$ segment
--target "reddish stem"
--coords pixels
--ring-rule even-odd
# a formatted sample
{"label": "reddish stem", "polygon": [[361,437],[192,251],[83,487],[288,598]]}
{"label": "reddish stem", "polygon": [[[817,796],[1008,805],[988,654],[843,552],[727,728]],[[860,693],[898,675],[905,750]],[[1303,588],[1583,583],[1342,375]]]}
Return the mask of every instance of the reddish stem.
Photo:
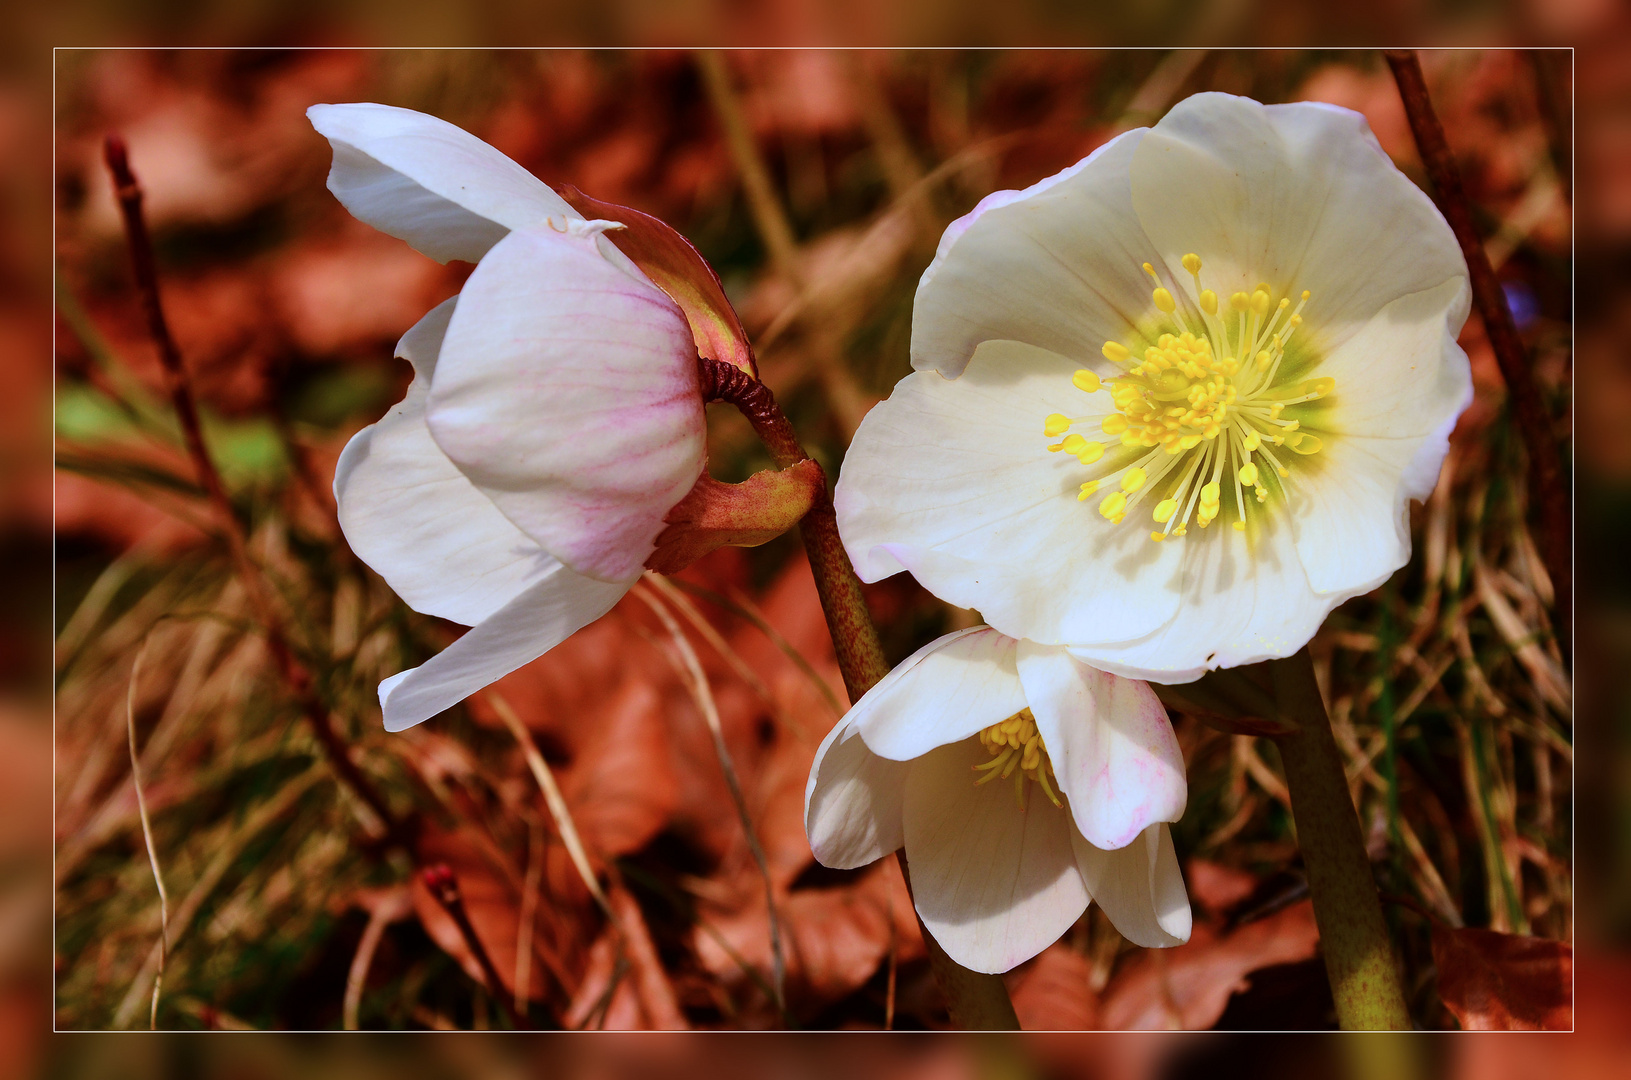
{"label": "reddish stem", "polygon": [[1551,420],[1534,382],[1531,368],[1503,290],[1477,232],[1472,212],[1441,124],[1432,105],[1416,52],[1390,49],[1383,54],[1394,75],[1415,140],[1437,195],[1437,202],[1456,237],[1468,266],[1474,299],[1507,388],[1512,412],[1527,451],[1530,498],[1539,502],[1546,565],[1554,588],[1558,636],[1566,649],[1572,645],[1572,565],[1569,490]]}
{"label": "reddish stem", "polygon": [[503,994],[503,986],[493,961],[479,938],[466,910],[456,875],[447,863],[437,863],[423,869],[421,877],[426,887],[455,923],[484,976],[485,987],[490,997],[503,1012],[512,1030],[521,1030],[523,1026]]}

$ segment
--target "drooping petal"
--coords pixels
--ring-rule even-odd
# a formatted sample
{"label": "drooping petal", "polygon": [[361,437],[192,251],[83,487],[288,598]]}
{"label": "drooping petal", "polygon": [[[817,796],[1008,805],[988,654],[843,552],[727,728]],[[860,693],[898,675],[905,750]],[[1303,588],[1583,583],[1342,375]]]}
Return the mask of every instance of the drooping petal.
{"label": "drooping petal", "polygon": [[1071,846],[1069,816],[1032,791],[1028,810],[1017,807],[1013,783],[997,781],[975,788],[973,767],[985,757],[976,739],[936,749],[911,764],[905,787],[904,838],[917,910],[925,926],[953,960],[972,970],[991,973],[1009,970],[1057,940],[1085,910],[1088,898]]}
{"label": "drooping petal", "polygon": [[812,851],[819,863],[839,870],[861,867],[899,849],[904,841],[902,826],[902,800],[910,763],[889,760],[870,751],[850,717],[837,723],[817,750],[808,781],[805,800],[805,824]]}
{"label": "drooping petal", "polygon": [[1312,589],[1345,598],[1374,588],[1410,559],[1409,499],[1425,499],[1434,487],[1456,419],[1472,398],[1470,367],[1454,336],[1467,314],[1467,290],[1463,279],[1452,279],[1439,287],[1391,302],[1326,361],[1319,370],[1336,378],[1338,391],[1306,426],[1324,438],[1320,454],[1301,460],[1289,506],[1299,552]]}
{"label": "drooping petal", "polygon": [[371,103],[313,105],[306,113],[316,130],[330,140],[335,155],[327,186],[353,215],[441,262],[455,259],[476,262],[511,229],[543,227],[550,217],[562,223],[579,217],[554,191],[504,154],[467,132],[436,117],[406,109]]}
{"label": "drooping petal", "polygon": [[1188,798],[1184,760],[1164,707],[1148,684],[1099,671],[1072,656],[1065,648],[1018,642],[1018,672],[1030,707],[1078,829],[1096,848],[1115,849],[1128,845],[1154,823],[1180,819]]}
{"label": "drooping petal", "polygon": [[352,550],[370,566],[415,610],[472,626],[488,617],[559,564],[483,496],[436,445],[425,422],[425,405],[443,335],[457,299],[452,298],[431,311],[402,338],[395,353],[414,365],[415,375],[405,397],[380,420],[352,437],[337,462],[334,485],[339,522]]}
{"label": "drooping petal", "polygon": [[856,728],[874,754],[898,761],[908,761],[942,745],[966,739],[983,728],[1002,721],[1023,709],[1026,703],[1015,665],[1015,641],[987,627],[975,627],[944,636],[918,650],[884,677],[853,706],[845,720]]}
{"label": "drooping petal", "polygon": [[1097,902],[1120,934],[1136,945],[1153,948],[1177,946],[1189,940],[1193,916],[1167,824],[1151,824],[1133,843],[1112,852],[1094,846],[1078,834],[1071,837],[1080,872],[1093,901]]}
{"label": "drooping petal", "polygon": [[1313,592],[1297,550],[1288,517],[1280,508],[1256,518],[1251,531],[1243,535],[1230,528],[1234,509],[1226,503],[1224,513],[1206,532],[1192,528],[1188,538],[1155,546],[1184,549],[1174,617],[1148,636],[1111,643],[1071,643],[1071,651],[1093,666],[1128,678],[1181,684],[1199,678],[1205,671],[1291,655],[1311,638],[1331,609],[1347,596]]}
{"label": "drooping petal", "polygon": [[705,425],[692,335],[678,307],[600,236],[595,223],[577,223],[563,231],[515,230],[488,253],[468,280],[449,326],[429,399],[428,420],[433,437],[456,465],[521,529],[571,568],[604,581],[628,581],[638,576],[669,511],[692,487],[703,469]]}
{"label": "drooping petal", "polygon": [[862,581],[875,581],[906,568],[936,596],[954,604],[978,609],[990,625],[1009,635],[1050,643],[1129,640],[1150,633],[1172,618],[1178,607],[1179,545],[1152,545],[1145,529],[1113,527],[1076,496],[1089,471],[1070,455],[1048,452],[1042,424],[1050,413],[1089,417],[1111,411],[1108,392],[1086,395],[1072,387],[1072,374],[1082,364],[1015,341],[983,343],[961,377],[951,380],[931,371],[913,373],[865,417],[847,453],[834,498],[841,535]]}
{"label": "drooping petal", "polygon": [[1150,306],[1150,286],[1138,267],[1157,256],[1134,215],[1127,168],[1146,130],[1136,128],[1105,143],[1084,160],[1026,190],[994,193],[945,231],[935,257],[921,279],[914,304],[911,357],[914,368],[959,377],[979,343],[1000,338],[1021,341],[1082,360],[1094,355],[1107,338],[1122,338],[1126,327]]}
{"label": "drooping petal", "polygon": [[[1267,282],[1276,296],[1304,288],[1313,294],[1306,315],[1325,349],[1336,347],[1390,301],[1467,275],[1455,238],[1429,198],[1392,165],[1359,113],[1318,102],[1265,106],[1246,98],[1204,92],[1182,100],[1142,139],[1130,161],[1131,191],[1138,218],[1162,258],[1175,267],[1184,253],[1195,252],[1203,259],[1205,284],[1222,296]],[[1188,274],[1179,274],[1181,288],[1189,288]]]}
{"label": "drooping petal", "polygon": [[574,632],[599,618],[612,608],[630,586],[599,581],[575,573],[558,563],[549,573],[423,665],[389,677],[380,684],[379,691],[386,731],[400,731],[430,718],[548,651]]}

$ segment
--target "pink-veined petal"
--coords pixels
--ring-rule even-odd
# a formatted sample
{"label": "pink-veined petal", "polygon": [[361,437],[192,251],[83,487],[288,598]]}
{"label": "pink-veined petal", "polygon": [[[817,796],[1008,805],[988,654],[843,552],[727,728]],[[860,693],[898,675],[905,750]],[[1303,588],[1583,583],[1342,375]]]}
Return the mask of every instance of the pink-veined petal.
{"label": "pink-veined petal", "polygon": [[1096,848],[1124,848],[1153,823],[1180,819],[1188,799],[1184,760],[1164,707],[1148,684],[1094,669],[1062,648],[1023,641],[1018,644],[1018,672],[1029,705],[1078,829]]}
{"label": "pink-veined petal", "polygon": [[703,468],[705,427],[692,334],[676,304],[597,233],[606,223],[578,223],[564,231],[515,230],[488,253],[468,280],[449,326],[429,399],[428,421],[433,437],[448,456],[517,526],[575,571],[610,582],[637,578],[669,511],[694,485]]}
{"label": "pink-veined petal", "polygon": [[1096,847],[1078,834],[1071,837],[1079,868],[1093,901],[1099,905],[1120,934],[1136,945],[1153,948],[1176,946],[1188,941],[1192,928],[1192,913],[1167,823],[1152,824],[1128,846],[1109,851]]}

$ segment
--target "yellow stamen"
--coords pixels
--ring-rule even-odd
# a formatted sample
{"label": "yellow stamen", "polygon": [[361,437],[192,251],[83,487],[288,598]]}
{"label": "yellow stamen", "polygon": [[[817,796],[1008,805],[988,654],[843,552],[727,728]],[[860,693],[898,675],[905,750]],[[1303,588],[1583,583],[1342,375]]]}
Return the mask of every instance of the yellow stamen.
{"label": "yellow stamen", "polygon": [[1099,391],[1102,387],[1101,380],[1095,372],[1085,369],[1080,369],[1073,374],[1073,383],[1076,388],[1087,393],[1093,393]]}
{"label": "yellow stamen", "polygon": [[1122,490],[1131,493],[1143,487],[1148,477],[1145,470],[1135,467],[1126,472],[1121,481]]}
{"label": "yellow stamen", "polygon": [[1085,465],[1094,463],[1103,457],[1105,450],[1104,444],[1097,442],[1086,442],[1079,450],[1072,451],[1081,463]]}
{"label": "yellow stamen", "polygon": [[1252,486],[1256,483],[1258,471],[1255,463],[1249,462],[1239,469],[1238,478],[1241,484],[1248,487]]}
{"label": "yellow stamen", "polygon": [[1126,347],[1115,341],[1107,341],[1102,348],[1102,354],[1109,360],[1116,363],[1121,363],[1131,358],[1131,352]]}
{"label": "yellow stamen", "polygon": [[1152,294],[1153,303],[1160,311],[1171,314],[1175,309],[1175,302],[1170,292],[1163,287],[1157,287]]}
{"label": "yellow stamen", "polygon": [[1055,437],[1067,431],[1071,425],[1070,419],[1062,414],[1055,413],[1045,417],[1044,434],[1048,437]]}
{"label": "yellow stamen", "polygon": [[1050,782],[1054,775],[1051,760],[1036,724],[1034,715],[1027,707],[1005,720],[981,730],[977,736],[983,749],[992,756],[988,761],[972,766],[972,770],[986,774],[974,781],[974,786],[981,786],[995,779],[1014,777],[1017,804],[1023,809],[1025,783],[1027,779],[1039,784],[1048,800],[1056,807],[1064,807]]}

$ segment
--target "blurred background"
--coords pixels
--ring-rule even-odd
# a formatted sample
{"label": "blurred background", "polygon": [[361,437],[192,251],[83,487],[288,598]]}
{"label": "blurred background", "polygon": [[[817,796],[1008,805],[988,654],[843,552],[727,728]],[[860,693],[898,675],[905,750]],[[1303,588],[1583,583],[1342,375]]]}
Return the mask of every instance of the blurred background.
{"label": "blurred background", "polygon": [[[261,650],[168,421],[97,146],[105,131],[122,131],[147,194],[170,317],[207,412],[206,430],[253,543],[370,777],[427,823],[418,854],[454,864],[507,987],[538,1026],[933,1027],[944,1023],[893,867],[840,875],[810,865],[797,810],[809,757],[843,700],[806,568],[791,541],[707,559],[663,597],[704,663],[767,855],[787,953],[787,1011],[772,1001],[764,880],[749,857],[667,629],[638,598],[472,705],[402,737],[379,733],[373,683],[449,641],[450,628],[409,613],[338,541],[326,492],[339,446],[398,397],[408,377],[391,344],[463,277],[352,221],[322,188],[328,150],[301,115],[313,101],[375,100],[426,110],[469,128],[542,177],[663,216],[711,259],[759,346],[766,377],[831,474],[858,419],[905,371],[912,289],[944,225],[992,189],[1028,185],[1199,89],[1359,108],[1402,170],[1424,179],[1389,75],[1376,53],[1323,51],[728,53],[714,61],[687,52],[67,52],[54,56],[55,119],[42,125],[27,81],[0,102],[8,172],[7,305],[0,323],[16,357],[44,356],[53,339],[38,260],[55,222],[55,481],[46,472],[48,369],[14,361],[6,424],[7,676],[7,890],[0,955],[12,974],[0,1026],[18,1075],[383,1069],[517,1075],[541,1061],[527,1041],[480,1043],[398,1061],[329,1040],[187,1051],[165,1042],[39,1044],[39,1030],[145,1027],[159,915],[124,744],[130,664],[144,650],[133,716],[172,913],[188,902],[186,935],[166,961],[160,1028],[503,1027],[459,936],[328,773]],[[1581,613],[1589,755],[1574,769],[1571,665],[1556,644],[1502,386],[1475,318],[1464,335],[1478,387],[1441,489],[1417,517],[1417,559],[1382,591],[1340,608],[1315,648],[1423,1027],[1450,1027],[1432,927],[1485,927],[1573,944],[1580,918],[1579,1021],[1630,979],[1607,952],[1627,929],[1625,699],[1606,677],[1631,654],[1631,584],[1603,540],[1631,504],[1621,339],[1631,192],[1625,185],[1626,65],[1605,53],[1529,53],[1490,48],[1424,56],[1433,93],[1562,439],[1571,431],[1574,313],[1589,386],[1580,423]],[[1324,1028],[1331,1019],[1273,749],[1179,720],[1193,791],[1178,839],[1199,921],[1195,942],[1167,955],[1128,950],[1094,914],[1010,982],[1027,1027]],[[808,1050],[801,1068],[970,1075],[1180,1075],[1246,1056],[1241,1043],[936,1041],[895,1060],[878,1048]],[[1261,1067],[1524,1075],[1557,1058],[1453,1043],[1294,1040],[1250,1051]],[[574,873],[498,708],[511,707],[549,759],[615,901],[646,925],[649,950],[620,953]],[[379,40],[382,23],[363,8],[339,22],[179,7],[141,33],[314,44]],[[730,23],[732,32],[966,40],[980,15],[844,13],[792,4]],[[1626,37],[1618,8],[1470,9],[1432,33],[1455,42]],[[590,1074],[712,1067],[718,1044],[691,1039],[577,1050],[548,1067]],[[870,594],[892,660],[968,618],[899,580]],[[1241,8],[1187,14],[1270,43],[1318,32],[1332,43],[1420,26],[1415,8],[1343,28]],[[1004,31],[1016,41],[1052,28],[1090,42],[1170,32],[1174,11],[1076,27],[1022,5]],[[765,464],[743,424],[713,416],[712,472],[735,480]],[[488,41],[523,19],[501,13],[414,27],[437,42]],[[622,7],[562,22],[582,39],[628,40]],[[1569,1043],[1578,1069],[1607,1068],[1625,1045],[1619,1033]],[[681,6],[641,38],[684,41],[712,24]],[[108,33],[121,11],[59,15],[54,34]],[[55,662],[44,636],[55,498]],[[774,198],[754,200],[742,178],[758,168]],[[55,798],[55,862],[41,844]],[[42,875],[56,880],[54,940]],[[55,669],[55,788],[48,720]]]}

